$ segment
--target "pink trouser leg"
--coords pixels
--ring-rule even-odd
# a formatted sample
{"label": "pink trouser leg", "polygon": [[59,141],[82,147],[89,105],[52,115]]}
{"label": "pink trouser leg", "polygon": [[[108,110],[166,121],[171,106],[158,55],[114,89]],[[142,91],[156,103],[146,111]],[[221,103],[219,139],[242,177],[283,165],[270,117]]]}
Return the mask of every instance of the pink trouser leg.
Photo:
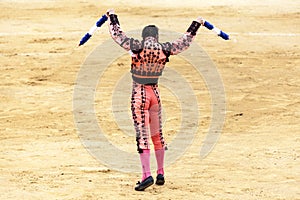
{"label": "pink trouser leg", "polygon": [[156,159],[157,165],[157,174],[161,174],[164,175],[164,163],[165,147],[164,140],[162,132],[161,104],[159,96],[159,92],[157,88],[158,87],[154,87],[152,88],[156,98],[150,103],[152,103],[149,110],[151,139],[154,145]]}
{"label": "pink trouser leg", "polygon": [[150,149],[144,149],[142,153],[140,153],[140,157],[142,168],[142,181],[143,181],[150,176],[151,176],[150,165]]}

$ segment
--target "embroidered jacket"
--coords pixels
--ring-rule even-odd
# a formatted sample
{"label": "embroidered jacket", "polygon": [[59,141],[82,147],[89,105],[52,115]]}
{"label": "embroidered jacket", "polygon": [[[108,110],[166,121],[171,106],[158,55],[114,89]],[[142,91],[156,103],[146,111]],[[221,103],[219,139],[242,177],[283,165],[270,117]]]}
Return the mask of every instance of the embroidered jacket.
{"label": "embroidered jacket", "polygon": [[125,33],[121,30],[120,24],[116,15],[112,13],[109,17],[109,28],[111,36],[117,44],[118,44],[122,47],[127,51],[131,51],[133,53],[132,56],[131,71],[133,80],[138,83],[143,84],[153,84],[157,83],[159,76],[161,76],[166,63],[169,61],[169,55],[175,55],[185,50],[189,47],[195,36],[197,31],[200,26],[200,22],[193,21],[186,33],[176,40],[172,42],[159,43],[156,38],[151,36],[144,38],[144,40],[140,41],[136,39],[127,37]]}

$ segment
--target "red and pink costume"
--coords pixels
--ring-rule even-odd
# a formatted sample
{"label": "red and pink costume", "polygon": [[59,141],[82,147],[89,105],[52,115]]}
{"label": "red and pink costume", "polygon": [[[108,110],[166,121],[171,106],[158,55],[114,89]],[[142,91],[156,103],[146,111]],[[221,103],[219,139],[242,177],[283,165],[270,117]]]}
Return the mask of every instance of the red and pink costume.
{"label": "red and pink costume", "polygon": [[131,71],[133,83],[132,84],[132,93],[131,104],[132,116],[136,133],[137,150],[140,154],[141,161],[143,166],[143,180],[150,176],[150,163],[149,159],[150,153],[150,137],[153,143],[158,167],[157,174],[164,174],[163,168],[164,152],[166,145],[163,135],[162,128],[162,112],[160,96],[158,88],[158,80],[160,75],[161,77],[165,65],[169,60],[169,55],[175,55],[187,49],[193,40],[200,25],[198,21],[193,21],[186,33],[176,40],[172,42],[158,43],[158,36],[146,36],[140,41],[136,39],[128,37],[126,35],[121,29],[117,16],[114,14],[109,14],[109,29],[113,40],[127,51],[131,51],[132,57]]}

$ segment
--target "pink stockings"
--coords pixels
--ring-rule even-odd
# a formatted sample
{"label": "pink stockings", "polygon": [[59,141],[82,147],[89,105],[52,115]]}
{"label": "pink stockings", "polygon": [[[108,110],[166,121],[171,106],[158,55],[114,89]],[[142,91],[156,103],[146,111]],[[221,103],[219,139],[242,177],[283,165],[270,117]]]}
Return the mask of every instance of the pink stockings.
{"label": "pink stockings", "polygon": [[157,164],[157,174],[161,174],[164,175],[164,159],[165,149],[163,148],[164,149],[156,150],[155,153]]}
{"label": "pink stockings", "polygon": [[144,151],[143,149],[143,153],[140,153],[140,157],[142,168],[142,181],[149,177],[151,175],[150,166],[150,151],[149,149],[145,149]]}
{"label": "pink stockings", "polygon": [[[150,165],[150,151],[149,149],[145,149],[144,151],[143,149],[143,153],[140,153],[140,157],[142,168],[142,181],[151,176]],[[165,149],[163,148],[164,149],[156,150],[155,153],[157,164],[157,174],[161,174],[164,175],[164,157]]]}

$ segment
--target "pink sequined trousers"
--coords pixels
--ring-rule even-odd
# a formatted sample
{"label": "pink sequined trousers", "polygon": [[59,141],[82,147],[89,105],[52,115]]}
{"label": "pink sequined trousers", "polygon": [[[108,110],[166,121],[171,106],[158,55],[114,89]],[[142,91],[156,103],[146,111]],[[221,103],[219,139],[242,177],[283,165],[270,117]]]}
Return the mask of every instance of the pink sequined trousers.
{"label": "pink sequined trousers", "polygon": [[[156,151],[165,147],[165,142],[163,137],[162,128],[162,112],[161,105],[160,96],[157,84],[153,84],[147,85],[137,83],[133,81],[131,104],[132,115],[136,134],[137,149],[139,153],[142,153],[144,149],[150,149],[150,137]],[[150,134],[148,133],[150,129]]]}

